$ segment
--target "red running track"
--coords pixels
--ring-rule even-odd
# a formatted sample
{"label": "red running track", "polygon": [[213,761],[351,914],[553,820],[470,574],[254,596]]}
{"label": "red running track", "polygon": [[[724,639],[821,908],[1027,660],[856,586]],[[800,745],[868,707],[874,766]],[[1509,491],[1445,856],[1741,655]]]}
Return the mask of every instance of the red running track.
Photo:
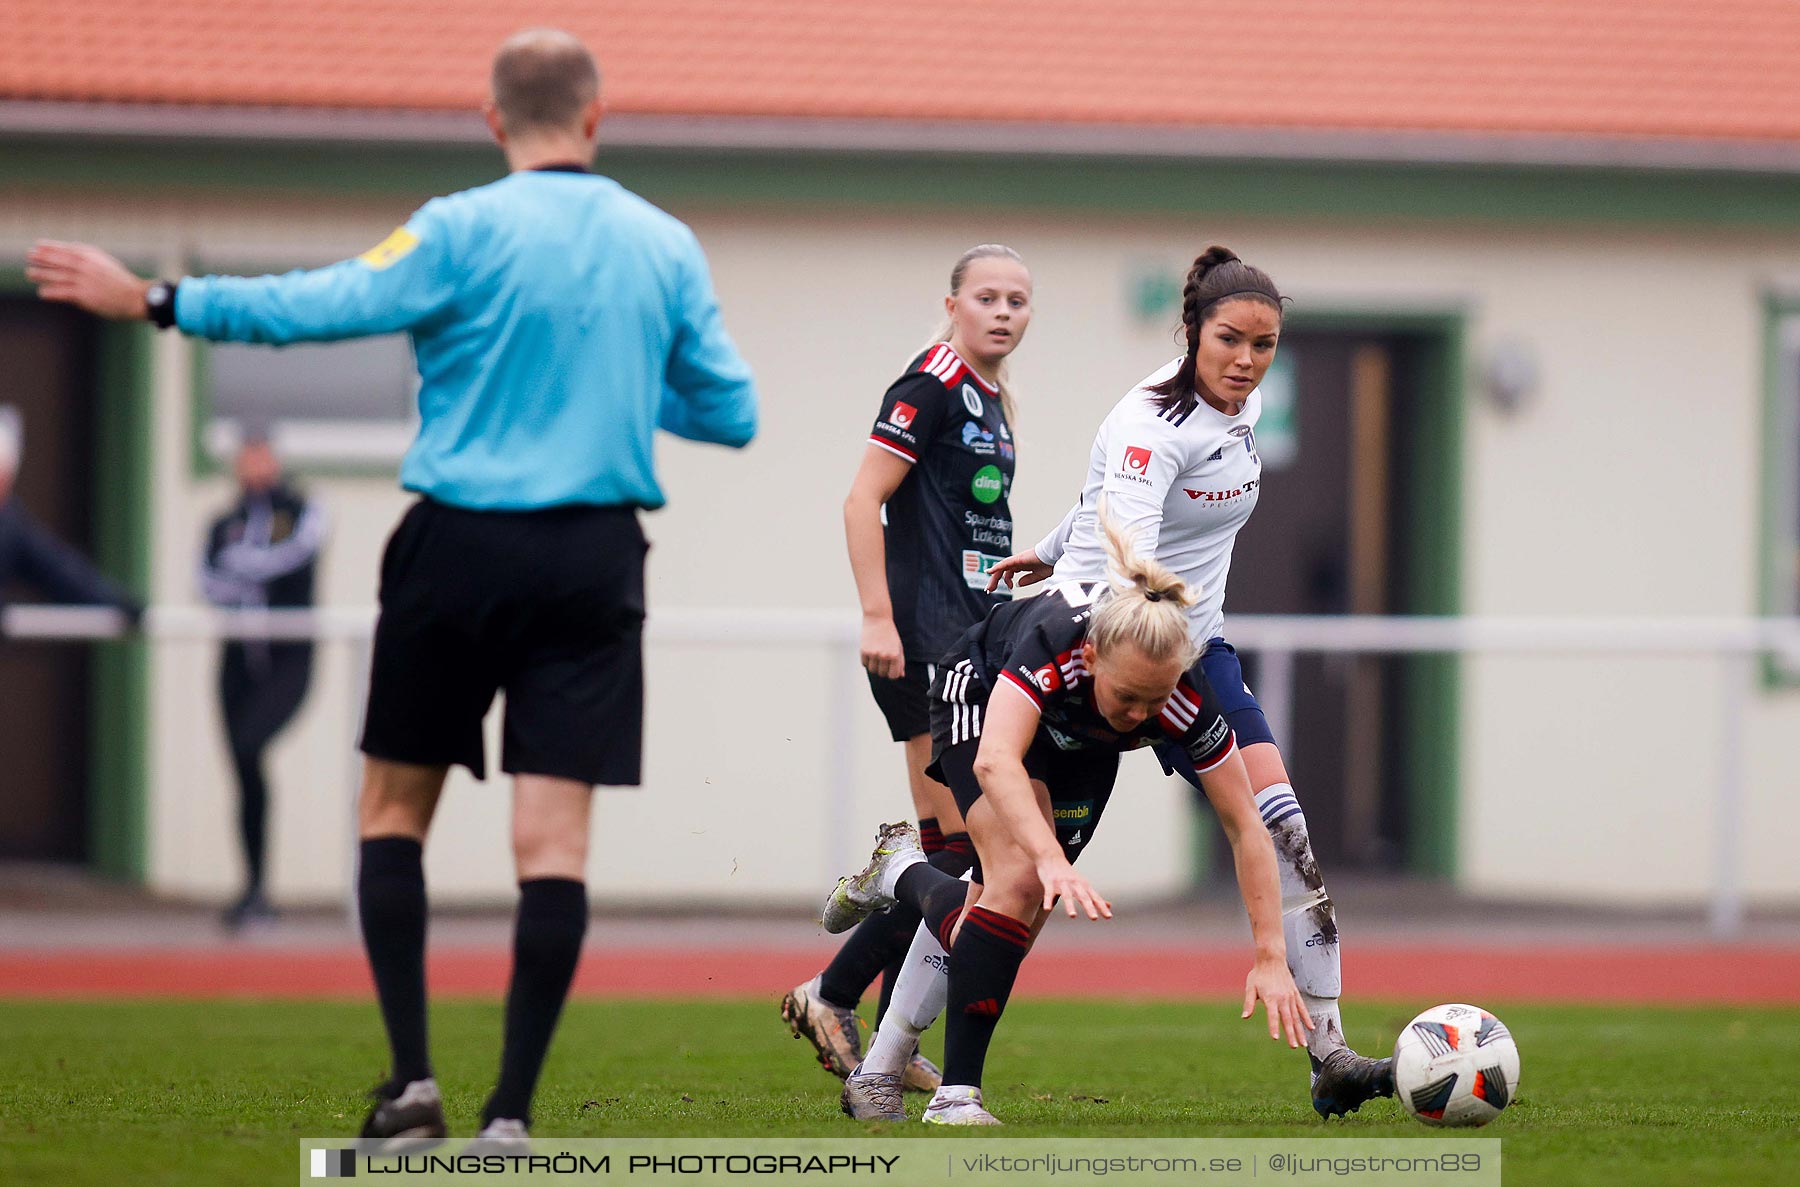
{"label": "red running track", "polygon": [[[1528,1001],[1759,1004],[1800,1004],[1800,948],[1715,945],[1598,948],[1559,946],[1465,948],[1361,945],[1344,955],[1344,984],[1358,997],[1436,1000]],[[249,997],[366,999],[373,993],[361,949],[207,949],[47,950],[0,952],[0,997],[205,998]],[[775,995],[816,973],[823,958],[817,950],[589,949],[578,972],[575,993],[587,997],[659,996],[700,997]],[[1242,993],[1249,953],[1237,947],[1208,949],[1097,949],[1041,952],[1025,963],[1019,988],[1033,995],[1109,998],[1233,997]],[[434,994],[496,996],[505,986],[509,953],[503,948],[435,950],[430,956],[429,981]]]}

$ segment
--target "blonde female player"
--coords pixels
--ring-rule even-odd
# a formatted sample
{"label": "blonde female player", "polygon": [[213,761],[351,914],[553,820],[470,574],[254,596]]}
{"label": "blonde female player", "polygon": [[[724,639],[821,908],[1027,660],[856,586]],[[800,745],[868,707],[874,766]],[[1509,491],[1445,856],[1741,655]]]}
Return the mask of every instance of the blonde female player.
{"label": "blonde female player", "polygon": [[[1338,926],[1309,840],[1305,818],[1265,715],[1245,683],[1236,653],[1224,636],[1222,606],[1235,539],[1256,505],[1262,475],[1254,431],[1262,406],[1258,387],[1277,350],[1284,300],[1270,277],[1217,245],[1197,257],[1184,284],[1185,356],[1158,370],[1125,396],[1103,422],[1093,443],[1089,471],[1079,503],[1040,544],[994,566],[994,584],[1028,585],[1054,573],[1058,580],[1093,580],[1105,575],[1109,560],[1095,520],[1101,498],[1137,547],[1204,592],[1187,614],[1193,641],[1205,651],[1201,663],[1236,733],[1261,815],[1278,851],[1288,960],[1315,1027],[1309,1041],[1312,1104],[1323,1118],[1356,1110],[1369,1098],[1393,1095],[1392,1060],[1358,1056],[1345,1042],[1338,1003],[1341,987]],[[1165,766],[1199,786],[1190,765],[1176,748],[1158,747]]]}
{"label": "blonde female player", "polygon": [[[951,949],[944,1082],[924,1112],[925,1122],[958,1125],[998,1124],[982,1102],[981,1081],[988,1046],[1036,932],[1060,895],[1070,916],[1111,917],[1110,905],[1072,865],[1095,835],[1114,785],[1121,752],[1156,743],[1175,745],[1189,759],[1233,846],[1239,883],[1252,925],[1256,958],[1246,983],[1244,1017],[1264,1001],[1272,1039],[1284,1029],[1296,1048],[1309,1021],[1287,964],[1274,850],[1259,818],[1233,734],[1197,662],[1183,611],[1192,598],[1184,583],[1160,565],[1136,558],[1121,532],[1109,525],[1107,535],[1115,575],[1109,581],[1060,584],[1046,595],[1001,606],[959,640],[932,685],[933,771],[948,783],[965,815],[980,859],[971,896],[960,881],[924,863],[910,825],[884,826],[870,868],[841,881],[827,902],[822,921],[833,932],[897,900],[915,909]],[[842,1107],[858,1119],[905,1120],[897,1075],[863,1069],[847,1080]]]}
{"label": "blonde female player", "polygon": [[[1017,251],[987,243],[963,253],[951,270],[943,328],[886,392],[844,507],[847,544],[862,610],[861,661],[893,739],[903,744],[909,785],[926,853],[936,866],[958,876],[970,868],[974,854],[950,790],[924,772],[930,758],[928,690],[935,662],[962,632],[1011,594],[990,589],[987,572],[1012,550],[1012,519],[1008,504],[1015,460],[1005,366],[1032,319],[1032,279]],[[854,1008],[877,975],[888,968],[878,1016],[885,1014],[892,985],[919,923],[918,914],[903,908],[871,919],[854,933],[824,970],[783,997],[781,1012],[795,1036],[810,1040],[823,1067],[844,1078],[858,1065],[863,1051]],[[939,1086],[938,1070],[912,1050],[903,1072],[907,1087],[926,1092]]]}

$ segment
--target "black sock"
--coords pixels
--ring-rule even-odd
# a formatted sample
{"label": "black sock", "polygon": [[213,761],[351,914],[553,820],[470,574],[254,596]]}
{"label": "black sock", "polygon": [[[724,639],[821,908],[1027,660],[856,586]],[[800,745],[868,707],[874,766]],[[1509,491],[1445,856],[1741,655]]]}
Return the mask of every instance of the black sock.
{"label": "black sock", "polygon": [[[820,996],[830,1004],[846,1008],[855,1008],[867,988],[886,967],[903,959],[920,920],[919,912],[902,904],[866,919],[854,929],[820,976]],[[887,994],[884,988],[881,1008],[885,1011]]]}
{"label": "black sock", "polygon": [[962,832],[946,835],[943,849],[928,859],[933,866],[958,878],[974,867],[975,853],[969,833]]}
{"label": "black sock", "polygon": [[950,946],[947,938],[967,898],[967,886],[961,879],[937,868],[935,857],[933,861],[913,865],[900,876],[896,886],[896,895],[901,903],[911,906],[947,950]]}
{"label": "black sock", "polygon": [[427,1048],[425,961],[427,907],[420,841],[403,837],[379,837],[361,841],[358,880],[358,900],[361,929],[392,1053],[392,1084],[396,1087],[433,1076]]}
{"label": "black sock", "polygon": [[928,858],[945,847],[945,838],[940,828],[938,819],[922,817],[919,820],[919,832],[921,847]]}
{"label": "black sock", "polygon": [[989,1044],[1031,942],[1030,928],[1022,921],[976,906],[967,911],[951,957],[946,1015],[944,1083],[979,1087]]}
{"label": "black sock", "polygon": [[529,1124],[531,1101],[547,1050],[577,967],[588,921],[588,905],[585,883],[563,878],[540,878],[520,883],[521,895],[516,919],[512,977],[506,1004],[505,1036],[499,1082],[482,1111],[483,1126],[497,1118],[518,1119]]}

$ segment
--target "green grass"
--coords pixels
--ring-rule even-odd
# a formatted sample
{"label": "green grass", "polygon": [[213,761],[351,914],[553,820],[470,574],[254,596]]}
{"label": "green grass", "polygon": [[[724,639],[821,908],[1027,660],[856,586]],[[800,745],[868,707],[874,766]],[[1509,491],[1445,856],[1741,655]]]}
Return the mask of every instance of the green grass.
{"label": "green grass", "polygon": [[[0,1002],[0,1185],[292,1183],[297,1138],[353,1134],[385,1058],[373,1005],[326,1003],[108,1003]],[[1504,1138],[1505,1183],[1660,1185],[1800,1182],[1795,1092],[1800,1086],[1800,1010],[1513,1006],[1493,1001],[1523,1048],[1523,1081],[1517,1102],[1483,1135]],[[1225,1003],[1114,1004],[1020,1000],[1010,1009],[989,1058],[988,1102],[1009,1125],[1003,1136],[1226,1137],[1423,1137],[1432,1134],[1380,1100],[1342,1123],[1321,1124],[1306,1103],[1303,1058],[1270,1042]],[[569,1008],[540,1091],[536,1129],[553,1136],[850,1136],[865,1131],[837,1113],[835,1084],[786,1033],[771,1001],[706,1002],[578,1002]],[[499,1005],[450,1001],[433,1009],[433,1044],[454,1132],[469,1133],[498,1058]],[[1365,1052],[1384,1048],[1413,1008],[1355,1003],[1349,1038]]]}

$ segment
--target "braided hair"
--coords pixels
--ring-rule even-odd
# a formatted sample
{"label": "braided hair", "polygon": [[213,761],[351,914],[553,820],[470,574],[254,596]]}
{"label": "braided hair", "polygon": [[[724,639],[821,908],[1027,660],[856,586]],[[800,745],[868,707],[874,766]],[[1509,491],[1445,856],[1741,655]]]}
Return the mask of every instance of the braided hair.
{"label": "braided hair", "polygon": [[1183,286],[1182,321],[1185,332],[1186,352],[1183,363],[1170,378],[1146,389],[1159,398],[1155,401],[1159,412],[1191,410],[1200,399],[1196,384],[1196,363],[1202,328],[1215,308],[1226,299],[1248,299],[1264,303],[1281,315],[1285,299],[1266,272],[1245,263],[1227,247],[1211,245],[1195,259]]}

